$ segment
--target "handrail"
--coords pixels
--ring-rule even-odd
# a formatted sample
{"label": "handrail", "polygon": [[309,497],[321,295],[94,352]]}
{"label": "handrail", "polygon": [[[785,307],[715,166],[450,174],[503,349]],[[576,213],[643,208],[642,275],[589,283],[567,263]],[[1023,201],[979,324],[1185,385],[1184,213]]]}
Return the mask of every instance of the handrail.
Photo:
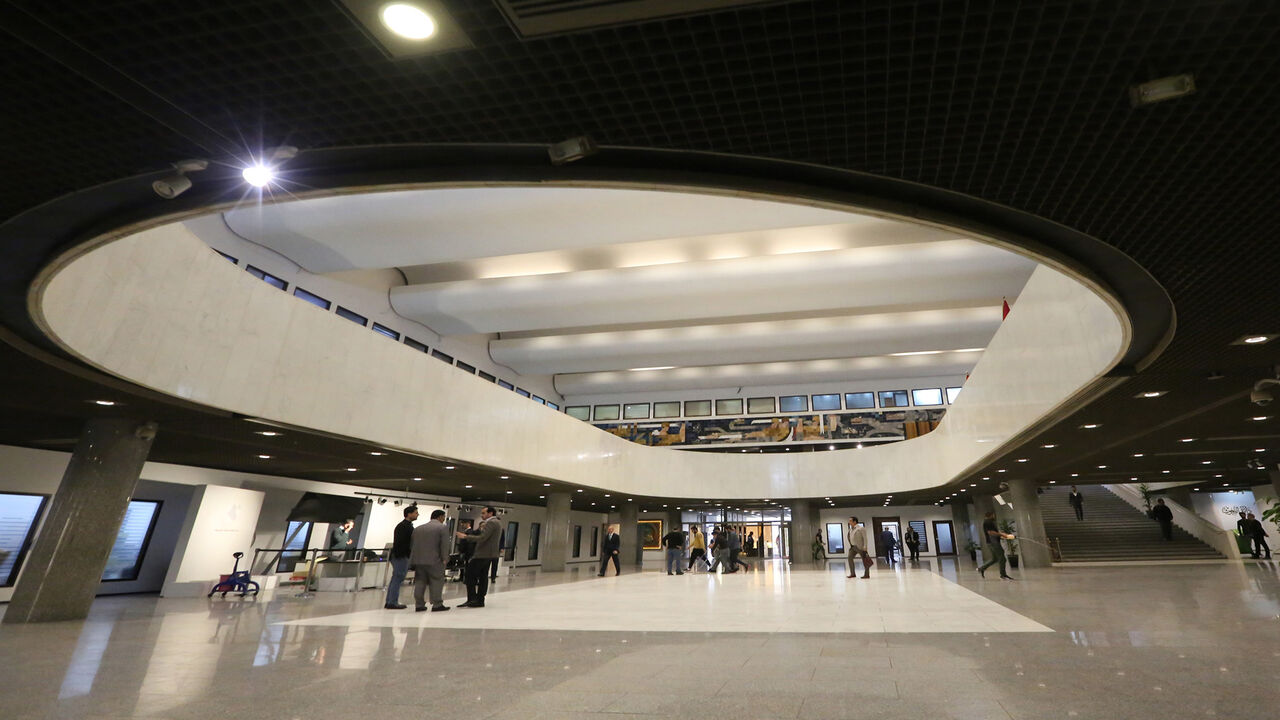
{"label": "handrail", "polygon": [[[1193,511],[1170,499],[1165,497],[1166,505],[1171,510],[1174,523],[1194,537],[1209,545],[1228,558],[1240,558],[1239,550],[1230,533],[1212,524]],[[1141,493],[1131,484],[1108,484],[1103,486],[1121,499],[1142,512],[1147,512]]]}

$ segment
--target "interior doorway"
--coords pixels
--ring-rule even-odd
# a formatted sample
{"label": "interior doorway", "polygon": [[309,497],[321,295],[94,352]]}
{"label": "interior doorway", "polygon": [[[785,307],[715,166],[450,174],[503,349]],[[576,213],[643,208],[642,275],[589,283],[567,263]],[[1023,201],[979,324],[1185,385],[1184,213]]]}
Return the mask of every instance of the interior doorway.
{"label": "interior doorway", "polygon": [[883,532],[887,530],[891,533],[896,545],[900,547],[902,535],[900,515],[891,517],[873,517],[872,523],[874,538],[874,546],[878,557],[885,555],[885,544],[882,539]]}
{"label": "interior doorway", "polygon": [[933,525],[936,553],[940,556],[957,554],[954,537],[952,521],[934,521]]}

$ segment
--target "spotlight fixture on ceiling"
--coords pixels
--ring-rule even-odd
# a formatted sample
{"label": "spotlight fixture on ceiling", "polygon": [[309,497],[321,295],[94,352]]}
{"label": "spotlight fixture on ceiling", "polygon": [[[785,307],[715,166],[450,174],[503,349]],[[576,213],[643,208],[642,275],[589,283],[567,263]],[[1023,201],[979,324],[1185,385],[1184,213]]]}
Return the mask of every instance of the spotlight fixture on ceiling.
{"label": "spotlight fixture on ceiling", "polygon": [[1086,424],[1082,424],[1079,428],[1089,430],[1098,428],[1102,425],[1099,423],[1090,423]]}
{"label": "spotlight fixture on ceiling", "polygon": [[553,165],[562,165],[582,159],[598,152],[598,147],[590,137],[584,135],[566,139],[548,146],[548,156]]}
{"label": "spotlight fixture on ceiling", "polygon": [[1160,78],[1143,83],[1131,86],[1128,92],[1132,108],[1137,108],[1189,95],[1196,91],[1195,77],[1191,73]]}
{"label": "spotlight fixture on ceiling", "polygon": [[1137,394],[1134,397],[1141,399],[1152,399],[1161,397],[1169,392],[1165,390],[1159,391],[1148,391]]}
{"label": "spotlight fixture on ceiling", "polygon": [[1232,345],[1259,345],[1267,343],[1280,336],[1280,334],[1274,333],[1255,333],[1245,335],[1231,342]]}
{"label": "spotlight fixture on ceiling", "polygon": [[174,199],[193,186],[191,180],[187,177],[187,173],[203,171],[208,168],[208,161],[203,159],[190,159],[173,163],[174,173],[153,182],[152,189],[156,194],[165,199]]}
{"label": "spotlight fixture on ceiling", "polygon": [[410,40],[426,40],[433,36],[437,29],[434,19],[426,12],[417,6],[406,3],[389,3],[383,7],[379,14],[379,18],[386,28],[397,35]]}

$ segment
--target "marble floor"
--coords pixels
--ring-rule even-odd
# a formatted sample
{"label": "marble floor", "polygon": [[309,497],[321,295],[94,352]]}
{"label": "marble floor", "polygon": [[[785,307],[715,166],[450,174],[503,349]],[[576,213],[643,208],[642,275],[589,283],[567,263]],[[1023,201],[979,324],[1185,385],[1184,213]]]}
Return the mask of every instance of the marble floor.
{"label": "marble floor", "polygon": [[[966,558],[873,571],[871,580],[845,580],[843,560],[819,569],[795,569],[769,562],[750,573],[722,576],[646,572],[599,579],[585,566],[560,575],[529,572],[499,580],[485,609],[429,613],[382,610],[380,592],[322,593],[305,599],[284,590],[251,602],[125,596],[99,599],[87,621],[0,627],[0,718],[574,718],[686,718],[697,716],[748,718],[1251,718],[1273,717],[1280,698],[1280,565],[1268,563],[1062,568],[1023,572],[1016,583],[980,579]],[[450,585],[449,605],[462,588]]]}

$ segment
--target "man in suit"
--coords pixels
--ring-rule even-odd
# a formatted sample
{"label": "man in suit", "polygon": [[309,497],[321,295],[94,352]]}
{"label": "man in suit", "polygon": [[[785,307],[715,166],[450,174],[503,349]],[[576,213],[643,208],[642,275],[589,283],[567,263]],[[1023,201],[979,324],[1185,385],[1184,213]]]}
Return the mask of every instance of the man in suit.
{"label": "man in suit", "polygon": [[884,550],[887,562],[891,567],[894,563],[894,553],[896,545],[896,539],[893,533],[887,528],[883,528],[881,533],[880,540]]}
{"label": "man in suit", "polygon": [[1268,544],[1266,540],[1267,534],[1263,525],[1256,517],[1254,513],[1247,513],[1248,535],[1252,542],[1252,557],[1259,558],[1265,550],[1265,559],[1271,559],[1271,552]]}
{"label": "man in suit", "polygon": [[481,513],[480,528],[456,533],[459,540],[470,539],[475,540],[475,549],[471,559],[467,564],[466,581],[468,596],[467,602],[457,607],[476,608],[484,608],[489,582],[488,569],[490,565],[498,556],[502,530],[501,522],[497,517],[497,510],[492,506],[486,506]]}
{"label": "man in suit", "polygon": [[1152,516],[1160,525],[1162,535],[1164,540],[1168,541],[1172,540],[1172,530],[1173,516],[1171,510],[1165,503],[1163,498],[1158,498],[1156,506],[1152,508]]}
{"label": "man in suit", "polygon": [[405,605],[399,603],[399,594],[409,568],[410,562],[414,524],[419,515],[417,505],[411,505],[403,510],[404,520],[395,527],[393,537],[393,544],[389,559],[392,569],[390,581],[388,585],[384,605],[385,609],[405,609]]}
{"label": "man in suit", "polygon": [[919,561],[919,535],[914,528],[908,525],[905,535],[904,541],[909,553],[909,559],[912,561]]}
{"label": "man in suit", "polygon": [[1078,522],[1083,520],[1083,498],[1082,494],[1078,492],[1077,487],[1073,485],[1069,497],[1069,503],[1073,508]]}
{"label": "man in suit", "polygon": [[611,559],[615,570],[615,576],[620,574],[620,562],[619,558],[620,546],[620,537],[617,532],[617,526],[611,525],[606,527],[606,531],[601,553],[601,563],[598,577],[603,577]]}
{"label": "man in suit", "polygon": [[427,610],[424,596],[429,585],[432,612],[445,611],[451,609],[443,604],[444,574],[449,555],[450,540],[445,522],[445,510],[436,509],[430,516],[430,521],[412,530],[410,561],[415,570],[414,592],[416,612],[421,612]]}

